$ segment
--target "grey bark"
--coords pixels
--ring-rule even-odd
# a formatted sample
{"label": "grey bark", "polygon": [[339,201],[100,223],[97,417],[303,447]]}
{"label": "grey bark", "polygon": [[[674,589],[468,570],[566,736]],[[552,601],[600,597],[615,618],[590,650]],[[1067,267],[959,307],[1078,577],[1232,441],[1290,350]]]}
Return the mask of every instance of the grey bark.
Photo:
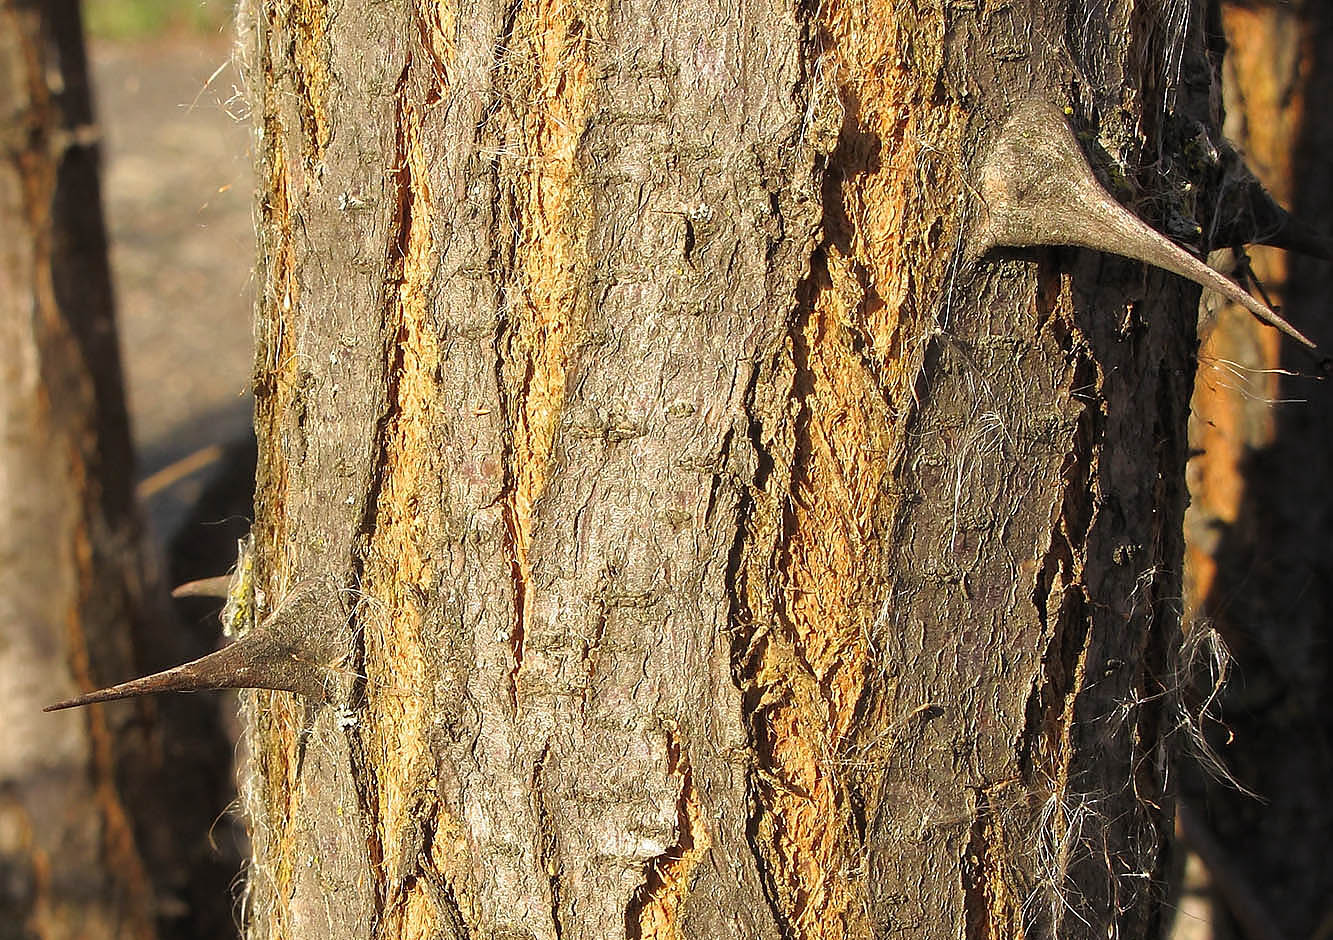
{"label": "grey bark", "polygon": [[[815,313],[871,225],[839,188],[876,173],[904,143],[873,131],[883,102],[857,98],[836,45],[850,35],[839,9],[697,2],[683,6],[346,4],[330,11],[263,2],[244,11],[242,36],[257,123],[260,240],[255,411],[260,445],[255,536],[268,601],[322,584],[327,601],[301,629],[329,702],[249,692],[245,712],[252,756],[242,782],[254,837],[249,936],[604,937],[963,936],[1148,936],[1157,930],[1170,810],[1165,788],[1171,657],[1177,636],[1186,407],[1191,386],[1195,292],[1166,275],[1088,251],[1030,249],[967,264],[969,175],[1020,100],[1068,104],[1094,164],[1144,216],[1161,201],[1186,214],[1183,160],[1170,174],[1157,156],[1216,125],[1199,23],[1134,21],[1132,3],[902,4],[850,14],[870,32],[907,36],[903,108],[959,110],[964,131],[936,136],[915,165],[901,236],[926,247],[892,343],[865,326],[891,299],[888,286],[852,266],[848,321],[815,332]],[[844,382],[873,432],[844,471],[883,470],[883,484],[821,532],[805,503],[837,488],[818,461],[828,390]],[[800,622],[797,558],[842,538],[858,560],[825,599],[854,625],[855,676],[837,673]],[[830,386],[817,370],[828,354],[851,363]],[[794,776],[796,747],[810,747],[812,786]],[[801,805],[836,811],[802,831]],[[815,741],[789,731],[818,716]]]}

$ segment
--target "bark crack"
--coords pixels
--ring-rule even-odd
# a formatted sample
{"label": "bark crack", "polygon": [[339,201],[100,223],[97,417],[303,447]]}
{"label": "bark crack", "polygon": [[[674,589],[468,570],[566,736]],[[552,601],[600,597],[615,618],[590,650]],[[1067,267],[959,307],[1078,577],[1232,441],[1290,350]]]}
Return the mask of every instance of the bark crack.
{"label": "bark crack", "polygon": [[556,940],[561,940],[562,934],[561,917],[561,867],[558,830],[549,807],[544,778],[546,763],[550,753],[550,748],[548,743],[534,762],[531,780],[531,790],[536,809],[536,853],[538,863],[547,880],[550,905],[550,916]]}
{"label": "bark crack", "polygon": [[[376,423],[370,476],[352,564],[352,590],[362,597],[367,573],[368,552],[377,531],[383,496],[391,469],[391,430],[402,412],[400,388],[406,352],[402,334],[402,313],[396,285],[402,280],[411,231],[411,173],[404,113],[411,62],[410,51],[395,85],[394,202],[386,243],[386,284],[381,303],[381,323],[385,336],[393,336],[384,349],[386,359],[384,408]],[[383,912],[389,886],[385,877],[385,847],[380,837],[381,804],[374,765],[360,724],[347,727],[351,772],[365,829],[375,895],[375,910]],[[366,632],[372,626],[360,622],[362,606],[353,604],[349,616],[351,635],[349,663],[354,678],[349,701],[364,705],[369,693]]]}
{"label": "bark crack", "polygon": [[1022,904],[1015,894],[1009,869],[1004,829],[996,814],[997,807],[988,788],[978,788],[974,793],[975,806],[962,865],[964,899],[965,933],[967,940],[1005,940],[1024,937]]}
{"label": "bark crack", "polygon": [[[1030,596],[1045,644],[1025,705],[1024,728],[1015,746],[1026,800],[1038,799],[1038,807],[1026,815],[1025,834],[1037,859],[1036,882],[1028,893],[1017,928],[1041,915],[1049,921],[1045,927],[1059,935],[1066,914],[1081,918],[1068,897],[1070,869],[1084,849],[1082,832],[1097,799],[1073,791],[1078,701],[1084,689],[1086,663],[1092,640],[1092,613],[1083,574],[1089,535],[1097,513],[1094,498],[1103,438],[1103,403],[1099,368],[1086,349],[1078,346],[1054,290],[1038,289],[1038,303],[1052,308],[1038,318],[1055,335],[1072,362],[1066,388],[1071,399],[1080,403],[1061,469],[1060,508],[1054,519]],[[1003,872],[988,854],[1014,823],[1003,823],[980,797],[974,834],[980,826],[984,843],[976,853],[991,924],[997,920],[996,905],[1005,903],[991,881]],[[1044,895],[1048,902],[1044,916],[1035,901]],[[1017,877],[1005,875],[1006,883]]]}
{"label": "bark crack", "polygon": [[682,909],[691,892],[693,872],[711,845],[693,779],[693,773],[688,754],[683,751],[682,743],[675,734],[668,734],[668,774],[679,778],[680,789],[676,804],[676,840],[665,852],[646,864],[646,878],[632,897],[626,913],[626,934],[629,940],[677,940],[682,936],[680,920]]}
{"label": "bark crack", "polygon": [[[506,255],[493,247],[491,260],[496,276],[496,324],[492,342],[496,388],[501,401],[500,463],[502,476],[497,498],[503,513],[504,548],[513,595],[513,622],[510,626],[509,642],[513,658],[508,677],[508,690],[511,707],[517,712],[518,674],[522,664],[525,588],[519,557],[517,524],[514,511],[517,483],[514,458],[516,451],[516,426],[514,395],[509,391],[506,376],[506,347],[514,328],[511,320],[513,307],[505,285],[513,278],[513,247]],[[492,244],[499,242],[499,233],[494,227],[502,212],[503,189],[500,181],[499,147],[489,164],[492,186]],[[507,20],[507,29],[512,29],[512,22]],[[517,1],[511,9],[517,10]]]}
{"label": "bark crack", "polygon": [[[747,441],[757,461],[754,477],[739,488],[736,511],[736,529],[728,555],[724,580],[730,605],[729,620],[735,631],[732,654],[732,674],[734,683],[743,695],[743,714],[749,740],[754,747],[759,740],[756,693],[750,678],[749,661],[754,654],[755,643],[763,641],[756,635],[756,616],[749,599],[747,553],[752,535],[751,529],[758,504],[755,495],[763,493],[776,464],[763,438],[763,420],[756,412],[757,385],[763,369],[755,368],[750,371],[742,398],[741,410],[745,423]],[[757,792],[756,766],[747,770],[746,840],[760,876],[759,882],[772,920],[786,938],[790,936],[790,927],[778,899],[766,855],[760,845],[760,819],[765,807]],[[726,435],[727,452],[735,442],[735,434]],[[780,372],[775,361],[771,366],[774,373]]]}
{"label": "bark crack", "polygon": [[[516,213],[505,210],[506,191],[501,175],[502,134],[498,134],[485,169],[490,182],[489,231],[491,249],[488,266],[494,277],[496,319],[491,344],[497,393],[501,402],[500,464],[501,480],[497,501],[503,512],[504,551],[513,592],[513,622],[510,627],[509,642],[513,658],[508,677],[508,690],[511,708],[517,711],[517,681],[522,659],[525,590],[519,558],[518,537],[513,507],[517,486],[515,466],[516,406],[506,378],[506,348],[515,329],[512,318],[514,306],[507,287],[514,279],[519,236]],[[507,59],[522,0],[510,0],[505,7],[500,31],[491,56],[498,67],[488,74],[499,75],[499,65]],[[491,94],[477,121],[474,137],[479,146],[485,139],[491,125],[505,99],[504,92],[493,84]],[[515,225],[507,247],[499,227],[500,218],[507,218]]]}

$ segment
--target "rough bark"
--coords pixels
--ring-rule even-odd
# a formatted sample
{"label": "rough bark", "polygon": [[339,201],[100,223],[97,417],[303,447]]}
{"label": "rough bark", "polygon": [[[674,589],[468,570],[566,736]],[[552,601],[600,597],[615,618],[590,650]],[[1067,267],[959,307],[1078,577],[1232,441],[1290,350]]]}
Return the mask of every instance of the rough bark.
{"label": "rough bark", "polygon": [[[1325,861],[1333,825],[1327,794],[1333,783],[1328,626],[1330,568],[1324,551],[1331,534],[1329,489],[1332,397],[1307,358],[1289,355],[1268,331],[1228,305],[1213,309],[1201,353],[1190,438],[1200,455],[1191,463],[1186,594],[1195,621],[1217,629],[1236,658],[1218,710],[1224,725],[1206,729],[1236,779],[1259,798],[1229,788],[1225,781],[1191,780],[1186,790],[1225,856],[1215,904],[1216,937],[1238,936],[1231,915],[1241,900],[1226,880],[1238,878],[1261,903],[1269,929],[1291,938],[1326,935],[1333,927],[1333,875]],[[1333,206],[1328,157],[1333,135],[1320,110],[1333,92],[1333,15],[1323,3],[1232,3],[1223,5],[1228,51],[1226,75],[1227,131],[1243,148],[1250,166],[1283,206],[1324,228]],[[1253,271],[1270,295],[1326,348],[1333,338],[1327,322],[1329,264],[1257,247],[1250,252]],[[1254,931],[1242,916],[1241,937]]]}
{"label": "rough bark", "polygon": [[230,925],[227,884],[231,874],[208,844],[207,831],[224,803],[227,750],[211,709],[186,702],[164,721],[149,703],[54,716],[40,713],[52,700],[170,661],[187,650],[171,630],[141,534],[133,493],[134,469],[120,373],[98,184],[97,146],[76,2],[0,2],[0,381],[0,693],[0,936],[29,938],[219,937]]}
{"label": "rough bark", "polygon": [[1195,292],[1169,276],[1089,250],[1016,250],[967,263],[975,167],[1017,103],[1034,98],[1067,108],[1098,173],[1149,221],[1190,232],[1192,164],[1178,154],[1216,125],[1200,21],[1185,6],[1112,2],[687,4],[265,2],[243,11],[241,43],[256,104],[260,242],[255,411],[260,445],[254,542],[266,601],[323,592],[300,633],[332,705],[273,691],[246,694],[251,757],[242,782],[254,837],[247,930],[256,937],[848,937],[1149,936],[1158,928],[1169,802],[1163,794],[1172,653],[1179,612],[1186,412],[1192,382]]}

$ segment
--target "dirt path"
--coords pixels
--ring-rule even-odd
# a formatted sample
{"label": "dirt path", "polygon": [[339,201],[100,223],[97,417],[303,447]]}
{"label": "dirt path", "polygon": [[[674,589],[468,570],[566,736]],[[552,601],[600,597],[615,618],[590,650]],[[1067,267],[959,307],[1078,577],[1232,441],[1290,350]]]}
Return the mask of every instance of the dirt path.
{"label": "dirt path", "polygon": [[[205,446],[245,437],[250,427],[251,320],[253,235],[250,213],[251,178],[248,124],[227,37],[181,36],[136,43],[91,42],[90,49],[97,109],[104,133],[103,178],[125,372],[142,478]],[[209,476],[206,468],[160,491],[149,503],[158,532],[168,536]]]}

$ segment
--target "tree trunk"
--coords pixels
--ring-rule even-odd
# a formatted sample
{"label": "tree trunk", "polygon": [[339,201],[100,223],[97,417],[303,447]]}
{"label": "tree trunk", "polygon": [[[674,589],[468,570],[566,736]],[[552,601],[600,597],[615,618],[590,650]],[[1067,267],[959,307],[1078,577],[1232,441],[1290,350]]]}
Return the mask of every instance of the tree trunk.
{"label": "tree trunk", "polygon": [[77,2],[0,0],[0,374],[0,624],[0,728],[0,936],[29,938],[216,937],[231,926],[227,896],[228,866],[209,845],[207,831],[225,804],[227,751],[213,708],[188,701],[160,718],[151,702],[43,716],[42,705],[189,653],[169,622],[141,532],[133,494],[134,467],[122,388],[98,182],[97,128],[93,123]]}
{"label": "tree trunk", "polygon": [[[1262,907],[1268,929],[1290,938],[1328,936],[1333,929],[1333,870],[1324,862],[1333,833],[1333,810],[1326,797],[1333,785],[1333,715],[1328,692],[1333,671],[1328,636],[1330,565],[1324,548],[1332,536],[1328,481],[1333,474],[1333,395],[1305,357],[1286,355],[1272,335],[1230,304],[1218,307],[1202,345],[1191,436],[1199,457],[1192,461],[1186,586],[1196,622],[1215,626],[1236,658],[1230,681],[1219,699],[1222,725],[1209,729],[1231,773],[1255,796],[1218,781],[1189,780],[1184,789],[1224,857],[1206,860],[1220,869],[1215,879],[1217,937],[1238,936],[1227,915],[1236,912],[1243,936],[1257,936],[1248,895]],[[1229,135],[1244,147],[1249,164],[1281,204],[1326,229],[1333,206],[1329,172],[1333,133],[1319,111],[1333,92],[1333,11],[1318,1],[1273,6],[1231,2],[1222,9],[1229,44],[1226,84]],[[1327,348],[1333,337],[1327,323],[1329,263],[1287,256],[1269,247],[1251,251],[1253,271],[1268,292]]]}
{"label": "tree trunk", "polygon": [[[1182,552],[1183,472],[1197,292],[1171,276],[1102,253],[1052,247],[991,253],[1005,168],[985,162],[1010,132],[1031,101],[1066,108],[1099,172],[1137,212],[1192,233],[1187,144],[1207,152],[1213,74],[1199,18],[1123,2],[725,4],[719,3],[302,4],[265,0],[242,12],[241,45],[256,102],[260,241],[256,371],[258,575],[286,662],[310,669],[315,695],[246,694],[250,757],[242,783],[255,843],[247,898],[250,937],[1149,937],[1159,928],[1170,804],[1164,793]],[[1085,234],[1033,232],[1025,244],[1096,243],[1094,219]]]}

